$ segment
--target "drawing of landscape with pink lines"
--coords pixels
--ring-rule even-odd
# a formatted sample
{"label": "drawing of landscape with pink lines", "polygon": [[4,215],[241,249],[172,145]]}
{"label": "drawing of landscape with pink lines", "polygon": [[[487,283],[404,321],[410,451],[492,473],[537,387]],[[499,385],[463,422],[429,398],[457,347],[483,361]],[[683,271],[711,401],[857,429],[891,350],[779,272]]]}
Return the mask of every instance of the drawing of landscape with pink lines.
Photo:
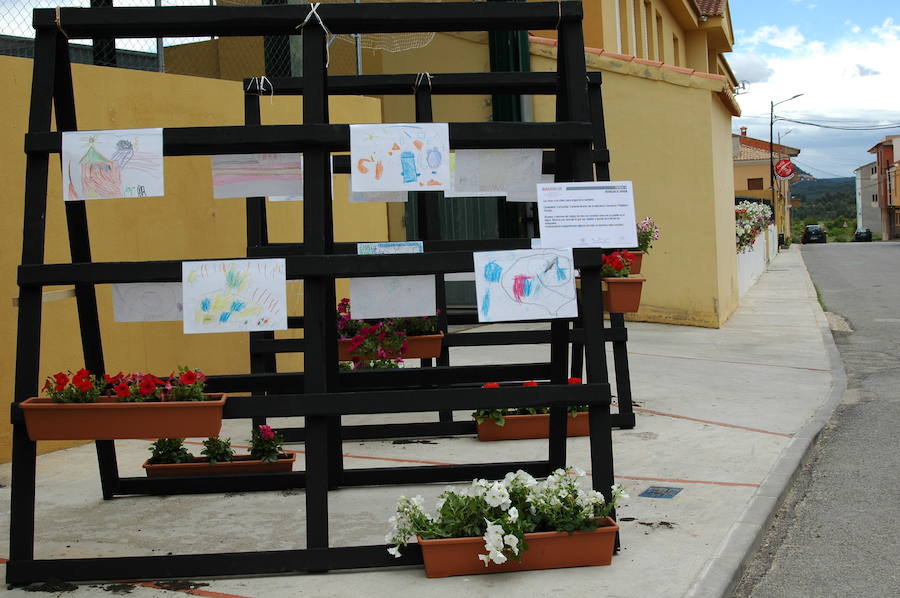
{"label": "drawing of landscape with pink lines", "polygon": [[287,328],[287,313],[285,259],[280,258],[256,260],[226,260],[191,262],[182,262],[182,278],[184,329],[185,334],[197,333],[282,330]]}
{"label": "drawing of landscape with pink lines", "polygon": [[303,170],[302,153],[282,153],[280,154],[250,154],[220,155],[212,157],[212,178],[215,198],[230,198],[284,196],[303,196]]}
{"label": "drawing of landscape with pink lines", "polygon": [[62,156],[64,199],[68,201],[163,196],[164,192],[162,129],[145,129],[96,131],[76,131],[63,133]]}
{"label": "drawing of landscape with pink lines", "polygon": [[571,249],[535,249],[473,253],[479,322],[533,320],[577,317],[574,262]]}

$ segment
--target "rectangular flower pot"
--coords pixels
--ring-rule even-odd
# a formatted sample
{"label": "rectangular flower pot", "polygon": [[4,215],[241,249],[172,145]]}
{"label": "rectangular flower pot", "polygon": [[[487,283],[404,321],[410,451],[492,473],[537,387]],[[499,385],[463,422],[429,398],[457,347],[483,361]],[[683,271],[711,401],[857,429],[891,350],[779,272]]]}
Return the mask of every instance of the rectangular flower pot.
{"label": "rectangular flower pot", "polygon": [[213,475],[228,475],[235,474],[288,472],[292,471],[297,454],[280,454],[278,461],[271,463],[252,458],[250,455],[235,455],[232,461],[212,464],[206,461],[204,457],[195,457],[191,462],[170,464],[151,464],[149,460],[144,463],[143,467],[148,477],[188,476]]}
{"label": "rectangular flower pot", "polygon": [[642,286],[646,279],[640,277],[630,278],[619,278],[609,277],[603,279],[605,286],[603,293],[603,307],[606,312],[613,313],[630,313],[639,311]]}
{"label": "rectangular flower pot", "polygon": [[619,528],[611,518],[603,518],[601,526],[595,530],[586,532],[542,532],[525,534],[525,542],[529,548],[522,551],[520,561],[509,560],[504,564],[485,563],[478,558],[478,554],[486,554],[484,539],[480,537],[418,540],[421,547],[427,577],[435,578],[464,575],[589,566],[603,566],[611,564],[616,534]]}
{"label": "rectangular flower pot", "polygon": [[[440,355],[444,336],[443,332],[432,335],[412,336],[407,338],[407,352],[401,355],[392,355],[388,358],[402,357],[403,358],[436,358]],[[351,361],[354,357],[351,353],[350,347],[351,339],[339,339],[339,361]],[[362,359],[378,359],[374,355],[372,356],[363,356]]]}
{"label": "rectangular flower pot", "polygon": [[[536,414],[534,415],[515,415],[505,416],[505,422],[504,426],[498,426],[494,421],[489,419],[485,420],[477,426],[479,441],[488,441],[549,438],[549,414]],[[571,414],[567,414],[567,437],[589,436],[588,412],[580,412],[573,418]]]}
{"label": "rectangular flower pot", "polygon": [[30,398],[20,403],[25,419],[26,427],[31,440],[100,440],[156,438],[214,437],[218,435],[221,427],[223,409],[226,399],[226,394],[210,394],[202,401],[121,402],[115,397],[102,397],[95,403],[54,403],[50,398]]}

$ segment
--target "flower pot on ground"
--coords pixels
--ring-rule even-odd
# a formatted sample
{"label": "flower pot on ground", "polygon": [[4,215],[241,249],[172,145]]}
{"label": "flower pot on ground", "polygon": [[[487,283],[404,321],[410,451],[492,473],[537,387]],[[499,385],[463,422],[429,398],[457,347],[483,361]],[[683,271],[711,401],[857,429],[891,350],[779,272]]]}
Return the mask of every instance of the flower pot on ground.
{"label": "flower pot on ground", "polygon": [[264,473],[287,472],[292,471],[296,457],[294,453],[287,454],[281,453],[275,462],[268,462],[253,458],[251,455],[234,455],[231,461],[221,461],[213,464],[203,457],[192,457],[188,462],[169,464],[153,464],[148,460],[142,465],[148,477],[179,476],[208,475],[225,475],[251,473]]}
{"label": "flower pot on ground", "polygon": [[521,551],[521,561],[508,560],[502,564],[490,563],[486,565],[477,557],[484,548],[484,539],[479,537],[440,539],[427,540],[419,538],[427,578],[435,578],[464,575],[589,566],[605,566],[611,564],[614,550],[615,538],[619,528],[611,518],[606,517],[601,520],[600,527],[591,531],[526,533],[523,538],[529,549]]}
{"label": "flower pot on ground", "polygon": [[216,436],[219,432],[226,395],[203,393],[205,378],[201,372],[183,368],[164,380],[150,374],[135,374],[98,377],[83,369],[70,376],[61,372],[48,379],[43,388],[49,397],[30,398],[20,403],[30,440],[96,440],[196,437]]}
{"label": "flower pot on ground", "polygon": [[251,447],[251,454],[235,455],[230,445],[230,439],[209,438],[205,441],[201,457],[194,457],[184,446],[182,438],[162,438],[153,443],[150,448],[152,456],[142,465],[148,477],[209,475],[229,475],[233,474],[291,472],[297,455],[281,453],[280,438],[267,426],[259,426],[268,429],[254,434],[254,443]]}
{"label": "flower pot on ground", "polygon": [[586,475],[570,467],[552,472],[545,481],[539,482],[524,471],[509,473],[500,481],[474,480],[468,488],[446,490],[438,497],[436,513],[430,514],[423,509],[423,498],[398,498],[396,513],[389,521],[393,526],[386,538],[389,553],[399,558],[401,548],[416,538],[420,544],[428,578],[523,570],[602,565],[610,564],[618,527],[609,517],[620,499],[627,498],[621,485],[612,486],[607,499],[599,492],[579,488],[578,480]]}
{"label": "flower pot on ground", "polygon": [[603,306],[605,311],[611,313],[630,313],[639,311],[642,286],[645,280],[642,276],[633,278],[604,278],[605,287],[603,294]]}
{"label": "flower pot on ground", "polygon": [[[550,422],[549,410],[545,408],[479,410],[472,414],[476,422],[479,441],[490,441],[549,438]],[[587,406],[570,406],[567,415],[567,437],[589,436]],[[568,384],[581,384],[581,378],[569,378]],[[486,383],[483,388],[498,388],[498,383]],[[523,384],[525,386],[537,386],[536,382],[530,381]]]}
{"label": "flower pot on ground", "polygon": [[[503,426],[498,425],[494,420],[489,419],[477,424],[478,441],[490,441],[549,438],[550,418],[549,414],[528,415],[507,415]],[[567,437],[589,436],[588,412],[580,412],[573,415],[567,413]]]}

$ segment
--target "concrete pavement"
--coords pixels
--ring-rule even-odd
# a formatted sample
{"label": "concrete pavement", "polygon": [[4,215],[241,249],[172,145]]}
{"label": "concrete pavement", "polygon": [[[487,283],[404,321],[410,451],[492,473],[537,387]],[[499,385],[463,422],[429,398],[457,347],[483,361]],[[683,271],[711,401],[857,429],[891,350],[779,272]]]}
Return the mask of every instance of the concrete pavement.
{"label": "concrete pavement", "polygon": [[[809,446],[845,390],[844,376],[828,327],[797,247],[779,255],[724,328],[717,330],[630,322],[629,353],[638,427],[613,433],[617,479],[631,495],[620,510],[622,548],[610,567],[554,570],[428,580],[420,567],[264,578],[197,580],[210,585],[195,589],[165,589],[153,584],[117,588],[136,596],[172,596],[179,592],[210,596],[364,596],[427,595],[431,597],[507,595],[544,596],[559,593],[629,597],[655,595],[711,597],[725,594]],[[303,491],[224,495],[122,498],[104,503],[101,498],[92,445],[39,457],[36,558],[160,554],[303,548],[305,533]],[[469,436],[402,444],[386,441],[344,442],[345,462],[348,468],[546,458],[546,441],[530,440],[483,444]],[[410,487],[348,488],[330,493],[332,546],[381,543],[396,495],[422,494],[429,503],[445,484]],[[526,362],[547,357],[549,347],[537,345],[505,350],[494,348],[453,348],[453,363]],[[147,441],[118,441],[121,475],[141,475],[140,465],[147,455]],[[570,464],[589,468],[587,438],[568,439]],[[227,421],[221,434],[246,445],[249,422]],[[651,485],[682,489],[673,499],[643,498],[638,495]],[[107,596],[104,585],[81,585],[66,596]],[[434,414],[410,414],[380,418],[384,421],[430,421]],[[8,526],[9,488],[0,489],[4,533]],[[8,486],[9,464],[0,466],[0,483]],[[22,589],[13,589],[9,596],[25,596]],[[301,452],[296,469],[303,468]]]}

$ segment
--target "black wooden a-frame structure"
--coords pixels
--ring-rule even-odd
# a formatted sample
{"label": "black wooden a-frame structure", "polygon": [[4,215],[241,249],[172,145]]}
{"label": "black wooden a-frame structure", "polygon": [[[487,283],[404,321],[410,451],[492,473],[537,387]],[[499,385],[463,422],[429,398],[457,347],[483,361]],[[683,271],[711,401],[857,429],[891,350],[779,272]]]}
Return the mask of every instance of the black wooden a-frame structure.
{"label": "black wooden a-frame structure", "polygon": [[[305,549],[232,553],[63,559],[34,559],[36,445],[28,436],[18,404],[38,391],[43,286],[74,284],[85,364],[91,371],[105,371],[94,285],[130,282],[173,282],[181,280],[181,261],[92,262],[84,202],[65,203],[72,263],[44,264],[44,244],[49,155],[61,152],[61,132],[77,130],[67,38],[294,35],[309,14],[309,5],[280,6],[68,9],[35,11],[36,44],[29,125],[25,141],[27,157],[23,254],[17,277],[20,289],[13,427],[12,497],[8,583],[24,583],[51,579],[98,580],[264,574],[407,565],[421,562],[421,553],[412,545],[399,560],[388,555],[384,545],[329,547],[328,491],[341,486],[424,483],[499,477],[520,467],[539,477],[566,463],[566,406],[590,404],[590,451],[593,486],[608,495],[613,479],[610,402],[605,343],[616,338],[603,324],[600,248],[574,250],[575,266],[581,270],[583,306],[577,340],[585,348],[588,384],[567,386],[572,321],[553,320],[549,362],[533,364],[460,366],[350,372],[338,372],[334,279],[355,276],[437,274],[473,271],[473,250],[522,247],[521,242],[429,241],[423,254],[362,256],[339,252],[333,239],[330,154],[349,150],[349,125],[329,123],[325,32],[313,19],[303,29],[303,125],[264,126],[249,121],[245,126],[165,128],[163,152],[169,156],[301,151],[304,155],[303,244],[248,247],[248,256],[286,257],[288,280],[304,280],[304,373],[267,372],[219,376],[209,380],[209,391],[249,392],[253,395],[229,398],[225,418],[305,417],[306,472],[165,479],[119,478],[113,440],[96,442],[104,499],[121,494],[172,494],[305,488],[307,532]],[[594,163],[606,161],[605,150],[592,150],[595,132],[591,123],[583,47],[581,2],[537,3],[435,3],[333,4],[319,6],[318,15],[334,34],[558,28],[559,36],[558,72],[489,76],[512,89],[551,84],[557,99],[556,123],[449,123],[451,148],[554,147],[557,181],[594,180]],[[434,411],[511,406],[551,406],[549,458],[541,461],[366,469],[342,468],[340,415]],[[482,381],[548,380],[538,388],[505,387],[483,392]],[[457,75],[460,88],[483,86],[484,74]],[[260,227],[248,209],[248,233]],[[55,108],[56,132],[50,131]]]}

